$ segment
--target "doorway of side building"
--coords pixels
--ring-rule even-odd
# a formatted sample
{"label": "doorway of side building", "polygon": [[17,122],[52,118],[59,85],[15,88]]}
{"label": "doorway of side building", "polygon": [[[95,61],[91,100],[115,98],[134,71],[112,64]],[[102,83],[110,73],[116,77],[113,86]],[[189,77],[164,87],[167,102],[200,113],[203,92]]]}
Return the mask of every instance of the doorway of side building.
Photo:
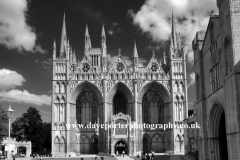
{"label": "doorway of side building", "polygon": [[217,103],[215,104],[214,104],[211,110],[209,117],[210,143],[210,159],[224,160],[228,160],[228,147],[226,130],[226,126],[225,111],[223,107],[223,106],[218,103]]}
{"label": "doorway of side building", "polygon": [[220,119],[219,130],[219,145],[220,153],[219,151],[220,155],[220,160],[228,160],[228,149],[226,132],[226,128],[225,113],[223,112]]}
{"label": "doorway of side building", "polygon": [[115,153],[116,155],[121,154],[122,154],[124,150],[125,154],[127,154],[127,144],[123,141],[121,140],[119,141],[115,144]]}

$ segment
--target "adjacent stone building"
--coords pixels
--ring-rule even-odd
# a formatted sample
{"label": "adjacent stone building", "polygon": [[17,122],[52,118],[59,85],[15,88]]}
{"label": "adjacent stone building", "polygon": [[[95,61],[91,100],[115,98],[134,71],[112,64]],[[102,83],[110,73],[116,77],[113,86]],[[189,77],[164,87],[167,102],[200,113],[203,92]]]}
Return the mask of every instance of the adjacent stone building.
{"label": "adjacent stone building", "polygon": [[240,113],[240,74],[240,24],[240,0],[217,0],[217,5],[219,9],[219,15],[211,15],[208,26],[206,31],[198,31],[194,40],[193,39],[194,60],[196,81],[195,85],[196,91],[196,96],[195,111],[196,121],[201,124],[201,128],[194,137],[201,160],[235,160],[240,159],[240,136],[239,131]]}
{"label": "adjacent stone building", "polygon": [[[181,45],[180,33],[176,33],[174,23],[172,24],[171,45],[168,52],[170,54],[165,54],[161,61],[158,61],[159,55],[152,52],[152,57],[147,66],[143,67],[139,66],[139,59],[136,42],[133,43],[132,62],[131,66],[127,65],[121,55],[121,49],[114,65],[108,68],[107,59],[107,40],[104,27],[102,28],[100,48],[92,48],[90,36],[87,26],[85,33],[85,50],[81,53],[76,53],[70,45],[66,35],[65,14],[64,16],[60,47],[57,47],[54,41],[53,56],[52,107],[52,150],[53,156],[64,156],[82,154],[94,154],[101,152],[112,154],[121,153],[124,149],[126,154],[134,154],[141,151],[149,152],[152,150],[157,153],[161,153],[170,152],[176,154],[185,154],[184,136],[184,129],[174,129],[163,130],[162,128],[153,130],[146,128],[137,128],[133,129],[129,128],[81,128],[65,127],[70,124],[117,124],[162,124],[167,123],[182,124],[187,117],[188,106],[187,101],[186,63],[185,58],[184,49]],[[80,54],[84,56],[80,61],[76,59],[76,54]]]}
{"label": "adjacent stone building", "polygon": [[[10,138],[10,141],[8,137],[1,139],[0,142],[0,150],[1,150],[3,155],[6,155],[6,158],[9,154],[11,159],[12,155],[19,153],[19,154],[21,153],[25,155],[26,157],[30,157],[31,152],[32,154],[31,142],[29,141],[16,141],[16,138]],[[9,152],[11,153],[8,153]]]}

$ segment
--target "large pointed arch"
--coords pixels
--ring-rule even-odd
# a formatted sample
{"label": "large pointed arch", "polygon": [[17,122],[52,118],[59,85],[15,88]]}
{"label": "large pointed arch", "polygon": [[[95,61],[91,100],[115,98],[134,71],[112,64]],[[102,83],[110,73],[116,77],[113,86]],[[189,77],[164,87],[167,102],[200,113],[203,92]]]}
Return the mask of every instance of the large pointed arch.
{"label": "large pointed arch", "polygon": [[87,90],[94,92],[96,95],[98,99],[99,104],[100,103],[103,102],[103,97],[102,93],[96,85],[90,82],[86,81],[85,81],[81,83],[76,86],[71,95],[71,100],[70,98],[71,103],[74,103],[75,105],[78,95],[85,91],[89,91]]}
{"label": "large pointed arch", "polygon": [[209,143],[212,152],[213,151],[215,153],[216,159],[228,159],[228,147],[227,136],[227,132],[226,128],[227,128],[226,122],[225,111],[223,106],[219,103],[214,103],[211,109],[209,117],[208,128],[209,132],[208,134],[210,139]]}
{"label": "large pointed arch", "polygon": [[115,92],[121,92],[125,94],[127,98],[128,103],[130,103],[134,101],[134,97],[132,92],[129,88],[129,87],[124,84],[125,83],[119,82],[115,84],[111,89],[108,94],[108,98],[107,99],[109,103],[112,103],[114,95],[117,93]]}
{"label": "large pointed arch", "polygon": [[171,98],[169,91],[160,83],[156,81],[151,81],[153,82],[150,82],[144,85],[140,91],[138,93],[137,101],[141,103],[142,101],[142,99],[145,93],[150,90],[153,89],[157,91],[163,98],[164,99],[164,103],[170,102],[170,96]]}

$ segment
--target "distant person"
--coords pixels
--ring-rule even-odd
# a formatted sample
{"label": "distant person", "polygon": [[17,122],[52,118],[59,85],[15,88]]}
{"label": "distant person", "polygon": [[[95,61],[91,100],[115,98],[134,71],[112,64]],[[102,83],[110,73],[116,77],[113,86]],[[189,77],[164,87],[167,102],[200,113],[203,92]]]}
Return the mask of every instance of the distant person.
{"label": "distant person", "polygon": [[154,160],[154,151],[152,151],[151,154],[151,159]]}
{"label": "distant person", "polygon": [[122,154],[124,158],[125,153],[124,149],[122,153]]}
{"label": "distant person", "polygon": [[146,153],[146,160],[150,160],[150,157],[148,153]]}
{"label": "distant person", "polygon": [[138,160],[140,157],[138,153],[136,157],[137,157]]}

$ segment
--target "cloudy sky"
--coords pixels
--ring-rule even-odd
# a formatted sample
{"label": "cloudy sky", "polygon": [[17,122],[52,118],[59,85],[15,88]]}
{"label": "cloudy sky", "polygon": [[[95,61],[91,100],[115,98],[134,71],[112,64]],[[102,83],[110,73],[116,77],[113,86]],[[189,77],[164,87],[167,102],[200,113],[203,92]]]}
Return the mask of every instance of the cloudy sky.
{"label": "cloudy sky", "polygon": [[51,112],[50,104],[51,100],[52,56],[53,42],[54,38],[59,45],[62,26],[63,13],[66,12],[66,23],[67,35],[70,39],[70,43],[76,51],[76,55],[79,60],[83,57],[84,37],[85,27],[87,23],[89,27],[89,31],[93,47],[100,47],[101,27],[104,23],[107,34],[108,60],[109,64],[114,60],[118,53],[118,47],[122,50],[122,55],[129,65],[131,64],[132,51],[134,39],[136,39],[141,65],[146,66],[151,57],[153,48],[158,59],[162,58],[164,49],[163,44],[168,41],[171,30],[171,15],[173,7],[176,22],[176,30],[181,33],[184,44],[186,48],[189,107],[191,108],[195,99],[195,92],[194,88],[195,78],[193,66],[193,55],[191,49],[191,43],[197,31],[206,29],[210,13],[213,8],[217,14],[216,0],[122,0],[0,0],[0,103],[6,110],[10,104],[14,110],[14,119],[20,116],[31,106],[36,107],[40,112],[44,121],[50,122]]}

